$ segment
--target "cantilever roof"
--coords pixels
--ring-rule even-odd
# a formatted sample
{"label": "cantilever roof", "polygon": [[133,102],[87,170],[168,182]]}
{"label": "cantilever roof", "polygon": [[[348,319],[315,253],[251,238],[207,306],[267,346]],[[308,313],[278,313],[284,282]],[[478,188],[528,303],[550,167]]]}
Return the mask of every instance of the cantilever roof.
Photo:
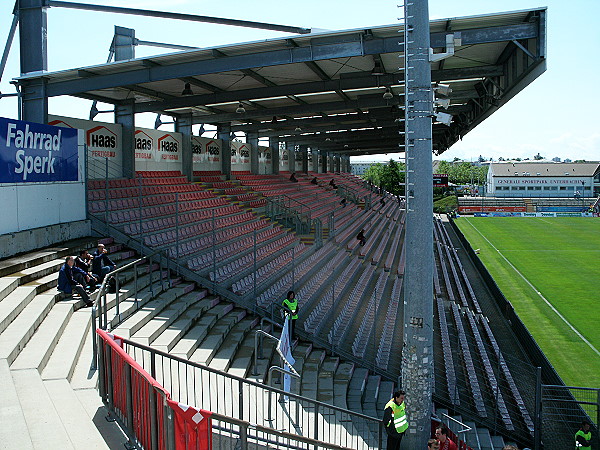
{"label": "cantilever roof", "polygon": [[[194,123],[231,123],[234,130],[292,141],[296,144],[356,155],[395,152],[401,140],[395,120],[402,115],[403,75],[401,52],[403,37],[403,25],[396,25],[315,33],[261,41],[207,48],[48,73],[27,75],[19,78],[21,83],[44,76],[48,96],[68,95],[115,104],[135,100],[135,112],[158,112],[175,116],[192,115]],[[454,117],[451,127],[434,123],[434,149],[440,154],[521,90],[545,70],[546,9],[538,9],[430,21],[431,44],[435,52],[444,51],[446,33],[459,33],[462,43],[451,57],[432,64],[432,80],[448,82],[453,88],[449,110]],[[182,96],[184,83],[190,83],[194,95]],[[381,98],[387,86],[395,95],[391,101]],[[377,65],[383,69],[383,75],[372,75],[372,69]],[[246,111],[242,115],[235,112],[241,101]]]}

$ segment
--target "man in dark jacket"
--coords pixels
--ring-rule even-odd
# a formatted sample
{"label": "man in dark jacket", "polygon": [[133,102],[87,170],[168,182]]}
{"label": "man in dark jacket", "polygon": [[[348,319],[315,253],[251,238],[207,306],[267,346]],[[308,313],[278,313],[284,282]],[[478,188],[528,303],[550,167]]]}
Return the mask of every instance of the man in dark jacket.
{"label": "man in dark jacket", "polygon": [[77,292],[85,302],[86,306],[91,306],[92,302],[89,297],[84,287],[90,278],[87,273],[75,266],[75,260],[73,256],[68,256],[65,261],[59,272],[58,283],[58,290],[68,295],[72,294],[73,290]]}
{"label": "man in dark jacket", "polygon": [[104,245],[99,243],[97,249],[93,254],[92,267],[92,273],[97,276],[98,282],[102,282],[106,274],[116,269],[116,264],[110,259],[108,255]]}
{"label": "man in dark jacket", "polygon": [[97,283],[97,276],[91,275],[92,263],[93,258],[87,250],[81,250],[78,257],[75,260],[75,266],[80,269],[87,273],[90,278],[88,282],[89,287],[93,290]]}

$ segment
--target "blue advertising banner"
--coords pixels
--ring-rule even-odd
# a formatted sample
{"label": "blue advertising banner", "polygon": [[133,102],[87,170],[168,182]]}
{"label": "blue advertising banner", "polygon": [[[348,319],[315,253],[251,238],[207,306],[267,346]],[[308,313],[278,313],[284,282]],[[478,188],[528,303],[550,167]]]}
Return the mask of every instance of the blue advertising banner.
{"label": "blue advertising banner", "polygon": [[78,181],[78,130],[16,120],[12,119],[0,118],[0,183],[56,182],[61,181]]}

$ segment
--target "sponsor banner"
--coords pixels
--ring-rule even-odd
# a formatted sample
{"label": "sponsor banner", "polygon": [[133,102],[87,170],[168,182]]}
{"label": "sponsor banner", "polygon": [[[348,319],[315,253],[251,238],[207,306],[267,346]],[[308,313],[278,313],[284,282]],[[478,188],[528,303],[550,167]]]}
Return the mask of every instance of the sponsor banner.
{"label": "sponsor banner", "polygon": [[545,206],[538,206],[537,209],[540,212],[562,212],[567,213],[567,212],[571,213],[576,212],[582,212],[582,210],[586,210],[589,208],[585,207],[584,208],[575,206],[576,207],[562,206],[555,206],[551,207]]}
{"label": "sponsor banner", "polygon": [[73,128],[53,126],[4,118],[0,118],[0,183],[18,183],[74,181],[78,181],[78,130]]}
{"label": "sponsor banner", "polygon": [[231,141],[231,160],[232,170],[250,170],[250,153],[251,145],[247,143],[243,143],[238,141]]}
{"label": "sponsor banner", "polygon": [[433,187],[448,187],[448,175],[446,174],[433,174]]}
{"label": "sponsor banner", "polygon": [[289,153],[288,149],[280,149],[279,152],[279,170],[282,171],[288,171],[289,169]]}
{"label": "sponsor banner", "polygon": [[262,162],[266,163],[270,163],[272,159],[272,152],[270,147],[260,146],[258,147],[259,157],[259,161]]}
{"label": "sponsor banner", "polygon": [[536,217],[540,218],[541,217],[594,217],[594,214],[590,213],[566,213],[544,212],[531,213],[515,212],[493,212],[487,213],[483,212],[475,212],[473,215],[476,217]]}
{"label": "sponsor banner", "polygon": [[121,125],[112,123],[106,123],[65,117],[61,116],[49,115],[49,125],[85,130],[85,142],[88,148],[88,158],[101,160],[107,158],[120,164],[122,152],[121,148],[122,136],[122,130]]}
{"label": "sponsor banner", "polygon": [[197,136],[192,136],[192,148],[194,168],[196,170],[201,170],[201,166],[208,164],[212,165],[217,164],[220,169],[222,141],[217,139],[205,138]]}
{"label": "sponsor banner", "polygon": [[526,206],[517,206],[513,207],[509,206],[464,206],[459,206],[459,212],[464,213],[487,212],[526,212]]}
{"label": "sponsor banner", "polygon": [[160,130],[135,127],[134,138],[136,170],[140,171],[151,170],[181,170],[182,140],[182,134],[175,132],[167,132]]}

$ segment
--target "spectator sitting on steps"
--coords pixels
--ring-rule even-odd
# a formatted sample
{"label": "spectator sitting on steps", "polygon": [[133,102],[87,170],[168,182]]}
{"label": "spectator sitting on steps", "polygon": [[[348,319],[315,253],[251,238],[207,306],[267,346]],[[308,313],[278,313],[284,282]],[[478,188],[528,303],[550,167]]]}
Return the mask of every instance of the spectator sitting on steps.
{"label": "spectator sitting on steps", "polygon": [[75,266],[80,269],[87,273],[90,278],[89,283],[89,288],[95,291],[95,287],[98,281],[96,276],[91,274],[91,262],[93,258],[87,250],[81,250],[78,257],[76,257],[75,262]]}
{"label": "spectator sitting on steps", "polygon": [[101,282],[108,273],[114,271],[116,268],[116,264],[111,260],[107,254],[107,250],[103,244],[99,243],[97,249],[92,256],[93,256],[92,265],[92,273],[97,276],[99,282]]}
{"label": "spectator sitting on steps", "polygon": [[364,246],[366,242],[366,239],[364,233],[364,229],[361,229],[359,233],[357,234],[356,238],[359,242],[361,246]]}
{"label": "spectator sitting on steps", "polygon": [[75,266],[75,258],[72,256],[67,256],[65,262],[59,271],[58,282],[58,290],[68,295],[71,295],[74,289],[81,297],[87,306],[92,306],[92,302],[84,287],[89,282],[90,278],[87,273]]}
{"label": "spectator sitting on steps", "polygon": [[311,184],[318,185],[317,177],[313,177],[312,181],[311,179]]}
{"label": "spectator sitting on steps", "polygon": [[329,183],[329,187],[330,185],[333,189],[337,189],[337,185],[335,183],[334,179],[332,178]]}
{"label": "spectator sitting on steps", "polygon": [[289,179],[292,182],[298,182],[297,178],[295,177],[295,173],[292,173]]}

